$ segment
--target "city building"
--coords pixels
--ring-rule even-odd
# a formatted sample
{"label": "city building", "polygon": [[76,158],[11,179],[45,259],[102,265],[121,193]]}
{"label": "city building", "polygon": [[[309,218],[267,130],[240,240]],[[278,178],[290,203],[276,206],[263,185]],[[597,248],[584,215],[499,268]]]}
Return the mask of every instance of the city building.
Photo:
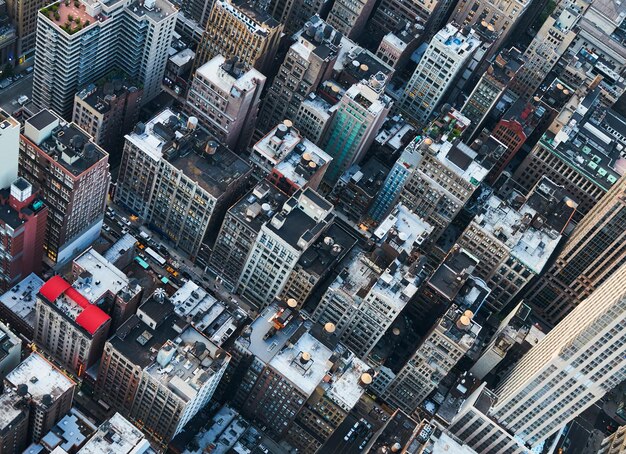
{"label": "city building", "polygon": [[113,452],[117,454],[148,454],[153,452],[149,442],[139,429],[118,413],[116,413],[99,426],[97,431],[76,454],[99,454],[107,452]]}
{"label": "city building", "polygon": [[37,297],[34,342],[79,377],[83,375],[85,371],[99,359],[109,332],[111,318],[102,309],[88,301],[88,299],[60,276],[53,276],[41,288]]}
{"label": "city building", "polygon": [[0,189],[8,188],[18,177],[19,152],[20,128],[20,123],[0,108],[0,146],[3,151],[3,165],[0,171]]}
{"label": "city building", "polygon": [[506,307],[531,280],[543,272],[562,238],[562,234],[568,225],[576,210],[576,203],[559,187],[544,177],[533,191],[524,198],[517,197],[509,201],[505,201],[493,195],[481,205],[478,213],[457,240],[458,244],[478,259],[475,275],[486,281],[491,291],[485,303],[489,308],[497,312]]}
{"label": "city building", "polygon": [[429,30],[438,30],[442,15],[445,15],[452,3],[444,0],[430,1],[406,2],[399,0],[382,0],[373,15],[368,26],[368,33],[372,33],[375,42],[378,43],[383,36],[400,28],[407,24],[418,23],[427,24]]}
{"label": "city building", "polygon": [[177,101],[184,102],[191,80],[190,76],[192,71],[195,59],[195,52],[186,45],[183,41],[176,39],[172,44],[170,48],[170,55],[166,64],[165,72],[162,86],[164,91],[174,96]]}
{"label": "city building", "polygon": [[316,191],[332,159],[326,152],[309,140],[303,137],[298,130],[294,128],[290,120],[285,120],[277,125],[271,130],[253,146],[250,155],[250,161],[259,169],[262,174],[267,174],[267,180],[284,193],[288,195],[295,193],[298,189],[308,187]]}
{"label": "city building", "polygon": [[214,141],[189,118],[186,123],[184,117],[166,108],[145,124],[139,123],[127,137],[118,176],[115,201],[138,215],[150,228],[166,237],[177,247],[194,260],[208,261],[203,252],[203,244],[210,241],[217,232],[219,221],[229,206],[245,188],[245,184],[251,172],[251,167],[231,151]]}
{"label": "city building", "polygon": [[257,236],[263,226],[280,208],[287,199],[285,195],[267,182],[261,182],[227,211],[219,233],[214,244],[209,263],[209,267],[223,280],[226,285],[234,289],[240,277],[249,254],[254,246]]}
{"label": "city building", "polygon": [[77,452],[95,432],[97,427],[93,425],[85,415],[72,407],[69,413],[64,416],[59,421],[49,432],[42,436],[39,442],[32,444],[23,452],[27,454],[47,454],[56,450],[62,454],[64,452]]}
{"label": "city building", "polygon": [[333,68],[342,45],[341,34],[317,16],[313,16],[296,35],[296,41],[289,48],[284,60],[265,97],[257,128],[263,133],[286,119],[295,120],[300,106],[308,96],[316,91],[320,84],[331,77]]}
{"label": "city building", "polygon": [[327,19],[328,23],[338,31],[350,39],[356,39],[360,37],[371,14],[376,3],[374,0],[360,0],[356,1],[338,0],[334,2]]}
{"label": "city building", "polygon": [[[453,304],[423,340],[413,355],[385,390],[383,397],[386,401],[409,414],[415,412],[421,402],[434,390],[437,385],[475,343],[482,327],[473,320],[473,313],[469,310],[465,311]],[[440,351],[446,351],[444,355],[440,355]]]}
{"label": "city building", "polygon": [[497,34],[497,38],[494,42],[491,48],[495,51],[503,44],[522,16],[531,2],[523,0],[509,0],[499,3],[491,1],[483,2],[476,0],[461,0],[455,7],[455,8],[448,21],[464,26],[472,26],[484,22],[489,26],[491,31]]}
{"label": "city building", "polygon": [[626,425],[618,428],[615,432],[604,439],[599,450],[597,454],[623,454],[626,450],[626,437],[623,435],[626,434]]}
{"label": "city building", "polygon": [[[471,138],[475,132],[480,131],[483,123],[504,93],[507,88],[524,63],[524,60],[520,51],[513,46],[511,49],[502,51],[492,59],[486,70],[482,75],[462,107],[461,113],[470,120],[471,124],[465,133],[467,138]],[[468,1],[469,4],[473,3]]]}
{"label": "city building", "polygon": [[388,114],[392,104],[391,99],[385,95],[384,89],[387,79],[383,73],[379,72],[368,79],[351,86],[346,92],[339,102],[326,136],[322,143],[322,147],[333,159],[324,179],[331,188],[340,177],[352,164],[359,163],[367,150],[373,142]]}
{"label": "city building", "polygon": [[531,448],[543,441],[596,402],[626,378],[626,344],[624,340],[626,309],[625,287],[626,267],[621,266],[560,322],[515,365],[509,374],[496,388],[497,400],[491,410],[491,415]]}
{"label": "city building", "polygon": [[103,222],[106,199],[110,181],[108,154],[94,143],[92,138],[74,123],[61,123],[61,119],[49,110],[43,110],[26,121],[23,133],[20,137],[20,159],[19,174],[36,188],[48,207],[47,227],[44,246],[47,259],[53,264],[61,265],[66,263],[92,243],[99,236]]}
{"label": "city building", "polygon": [[328,13],[330,6],[325,0],[263,0],[258,3],[266,6],[265,9],[279,22],[284,25],[284,32],[286,36],[291,36],[296,33],[310,20],[315,16],[321,15],[324,16]]}
{"label": "city building", "polygon": [[298,261],[288,278],[278,298],[284,301],[295,300],[298,308],[302,307],[313,293],[326,278],[336,271],[336,267],[358,242],[355,233],[342,228],[339,224],[333,223],[315,243],[305,251]]}
{"label": "city building", "polygon": [[407,23],[403,28],[399,28],[386,34],[382,39],[376,52],[376,56],[380,58],[385,63],[397,70],[403,68],[417,48],[421,36],[424,29],[419,23]]}
{"label": "city building", "polygon": [[31,273],[12,288],[0,295],[0,320],[10,326],[22,336],[27,339],[32,340],[34,335],[36,316],[36,308],[37,294],[45,282],[35,274]]}
{"label": "city building", "polygon": [[0,323],[0,379],[4,379],[8,373],[12,371],[21,361],[22,342],[4,323]]}
{"label": "city building", "polygon": [[18,178],[8,188],[0,189],[0,253],[4,259],[0,262],[0,291],[5,292],[31,273],[37,273],[41,272],[44,249],[44,243],[48,213],[47,206],[27,181],[22,178]]}
{"label": "city building", "polygon": [[524,296],[525,301],[536,309],[536,314],[551,324],[556,324],[584,300],[589,297],[596,288],[614,274],[624,259],[626,251],[621,247],[626,219],[626,207],[623,197],[626,186],[626,179],[621,178],[593,208],[585,216],[575,229],[552,264],[538,281],[528,289]]}
{"label": "city building", "polygon": [[454,24],[448,24],[434,35],[419,62],[406,87],[397,106],[421,125],[426,125],[432,114],[442,101],[445,94],[479,46],[480,42],[473,30],[468,31],[459,29]]}
{"label": "city building", "polygon": [[118,268],[92,248],[89,248],[72,262],[73,287],[84,295],[91,303],[96,305],[109,314],[111,318],[111,332],[115,332],[120,325],[135,313],[143,292],[137,281],[131,280]]}
{"label": "city building", "polygon": [[3,0],[0,4],[0,64],[4,69],[12,68],[16,61],[16,46],[18,39],[16,27],[14,26],[9,14],[6,1]]}
{"label": "city building", "polygon": [[253,67],[263,74],[270,74],[283,29],[283,25],[272,18],[269,14],[244,0],[215,0],[196,55],[196,69],[218,55],[222,55],[227,60],[236,56],[246,69]]}
{"label": "city building", "polygon": [[[189,420],[209,402],[228,364],[230,357],[176,313],[175,306],[167,297],[162,289],[158,289],[138,310],[136,314],[130,317],[106,343],[96,384],[96,395],[111,403],[122,415],[126,415],[145,432],[149,434],[159,443],[167,443],[182,430]],[[159,405],[153,404],[158,399]]]}
{"label": "city building", "polygon": [[340,178],[328,198],[335,204],[335,208],[347,216],[348,219],[357,223],[363,221],[367,221],[367,214],[382,186],[390,169],[376,158],[372,158],[362,165],[353,164]]}
{"label": "city building", "polygon": [[75,387],[75,383],[37,352],[31,354],[6,376],[4,383],[5,389],[10,389],[19,396],[25,397],[27,401],[28,413],[28,436],[30,441],[36,443],[53,428],[62,417],[71,410]]}
{"label": "city building", "polygon": [[261,93],[266,80],[265,76],[255,69],[244,69],[244,65],[238,61],[237,56],[227,60],[222,55],[217,55],[195,71],[186,99],[185,110],[188,115],[196,117],[202,126],[223,145],[238,153],[245,152],[253,133],[258,113]]}
{"label": "city building", "polygon": [[73,122],[91,136],[96,144],[108,152],[116,165],[120,161],[123,144],[123,134],[130,132],[138,120],[143,94],[143,90],[137,87],[130,81],[124,78],[111,77],[111,80],[98,85],[92,83],[76,93],[74,100],[73,114],[72,116]]}
{"label": "city building", "polygon": [[618,132],[621,126],[611,127],[620,123],[618,117],[613,117],[618,121],[613,121],[611,114],[601,107],[599,91],[595,90],[583,98],[575,107],[571,117],[557,133],[548,129],[530,153],[519,166],[513,175],[514,184],[520,187],[521,192],[529,191],[543,174],[564,188],[579,204],[578,209],[580,216],[587,214],[620,178],[624,171],[620,148],[624,146],[623,134]]}
{"label": "city building", "polygon": [[[132,2],[77,1],[67,2],[62,0],[39,10],[38,15],[36,56],[33,83],[33,102],[37,108],[53,110],[65,118],[71,117],[75,94],[79,89],[97,81],[114,69],[122,70],[143,89],[142,102],[146,103],[154,98],[160,91],[177,15],[177,9],[166,0],[150,0],[146,3]],[[128,46],[129,41],[137,44]]]}
{"label": "city building", "polygon": [[336,327],[335,333],[346,346],[361,358],[365,358],[382,337],[398,315],[415,295],[421,282],[420,263],[413,252],[426,243],[433,228],[401,204],[395,209],[374,233],[380,245],[369,253],[359,253],[348,263],[346,267],[329,286],[312,315],[313,320],[322,324],[331,323]]}
{"label": "city building", "polygon": [[511,83],[510,88],[516,95],[523,99],[528,99],[533,96],[548,74],[568,48],[576,36],[575,27],[581,16],[582,10],[587,7],[589,3],[572,1],[563,3],[569,5],[559,12],[559,8],[543,24],[524,53],[526,61],[524,65]]}
{"label": "city building", "polygon": [[[488,155],[481,155],[457,139],[453,142],[446,141],[442,138],[433,140],[428,137],[416,139],[406,148],[410,150],[416,150],[419,155],[419,161],[412,172],[404,179],[404,183],[399,192],[397,200],[426,221],[434,227],[432,241],[436,240],[465,205],[478,186],[486,176],[489,170],[482,165],[487,165]],[[390,187],[392,196],[401,185]]]}
{"label": "city building", "polygon": [[323,233],[327,229],[334,217],[333,206],[313,190],[308,188],[297,192],[283,204],[279,211],[274,214],[269,221],[262,225],[257,235],[254,246],[248,256],[237,285],[238,293],[255,305],[262,309],[271,303],[281,292],[295,266],[302,255]]}
{"label": "city building", "polygon": [[15,31],[17,35],[17,39],[15,46],[14,63],[21,64],[34,56],[36,43],[37,27],[37,12],[49,2],[41,0],[33,2],[25,0],[10,0],[6,2],[8,15],[15,26]]}
{"label": "city building", "polygon": [[302,135],[314,143],[319,145],[325,136],[332,121],[333,115],[336,110],[333,105],[320,96],[311,93],[300,105],[294,120],[294,124],[300,131]]}

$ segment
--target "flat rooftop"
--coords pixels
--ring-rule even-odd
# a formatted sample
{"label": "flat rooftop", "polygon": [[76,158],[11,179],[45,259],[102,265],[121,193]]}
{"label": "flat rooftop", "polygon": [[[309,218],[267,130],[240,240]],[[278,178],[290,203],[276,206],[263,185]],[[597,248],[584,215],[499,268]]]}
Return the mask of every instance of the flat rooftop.
{"label": "flat rooftop", "polygon": [[403,205],[399,203],[393,210],[380,224],[374,232],[374,236],[379,240],[383,240],[389,242],[393,242],[400,251],[404,251],[410,253],[416,248],[422,245],[428,238],[433,231],[434,227]]}
{"label": "flat rooftop", "polygon": [[236,17],[245,25],[249,32],[263,36],[269,35],[270,31],[280,26],[280,23],[273,18],[270,14],[256,7],[250,2],[246,0],[218,0],[216,4],[229,11],[232,15]]}
{"label": "flat rooftop", "polygon": [[[333,352],[307,331],[292,345],[288,345],[282,348],[272,359],[269,364],[272,368],[281,374],[287,379],[305,395],[310,396],[330,369],[329,361]],[[306,362],[302,357],[303,353],[307,353],[311,356]]]}
{"label": "flat rooftop", "polygon": [[100,85],[93,84],[89,84],[74,96],[101,114],[105,114],[111,110],[111,102],[114,97],[119,97],[124,95],[129,92],[135,92],[139,89],[129,81],[123,78],[115,78]]}
{"label": "flat rooftop", "polygon": [[263,362],[267,364],[287,343],[303,324],[303,320],[298,313],[293,311],[284,304],[275,302],[271,304],[253,321],[249,327],[244,330],[239,338],[236,342],[239,347],[243,348]]}
{"label": "flat rooftop", "polygon": [[450,301],[453,301],[469,276],[475,269],[479,261],[461,247],[454,247],[448,255],[431,276],[428,282],[430,286]]}
{"label": "flat rooftop", "polygon": [[128,233],[121,237],[105,252],[103,256],[105,260],[111,263],[115,263],[122,255],[124,253],[130,250],[134,249],[137,240],[132,234]]}
{"label": "flat rooftop", "polygon": [[346,230],[334,222],[316,242],[303,253],[298,262],[298,264],[310,274],[321,276],[330,268],[344,257],[359,240],[354,233]]}
{"label": "flat rooftop", "polygon": [[40,289],[39,296],[44,298],[45,301],[91,335],[95,334],[98,330],[110,322],[110,316],[97,306],[89,301],[83,294],[73,287],[64,279],[60,276],[53,276]]}
{"label": "flat rooftop", "polygon": [[6,380],[15,388],[22,384],[27,385],[30,396],[40,405],[45,395],[52,396],[53,401],[74,387],[75,383],[58,369],[39,354],[35,352],[30,355],[6,376]]}
{"label": "flat rooftop", "polygon": [[[86,417],[76,409],[72,408],[69,413],[62,418],[49,432],[42,437],[39,444],[31,445],[24,454],[36,454],[40,452],[48,452],[47,450],[52,450],[60,448],[67,452],[71,452],[81,446],[88,438],[94,434],[97,429]],[[46,450],[44,451],[44,445]]]}
{"label": "flat rooftop", "polygon": [[253,146],[251,160],[268,169],[268,170],[275,166],[287,156],[303,139],[298,130],[288,124],[280,123],[269,132]]}
{"label": "flat rooftop", "polygon": [[36,296],[45,282],[35,274],[32,273],[9,290],[0,296],[0,302],[8,309],[34,329],[36,313]]}
{"label": "flat rooftop", "polygon": [[488,170],[477,162],[477,153],[466,145],[460,142],[453,143],[446,141],[430,145],[431,149],[435,151],[437,159],[444,165],[455,172],[459,177],[475,186],[479,185],[487,175]]}
{"label": "flat rooftop", "polygon": [[24,406],[29,405],[25,402],[21,402],[21,399],[13,389],[5,389],[3,393],[0,396],[0,429],[5,430],[12,426],[19,418],[23,418],[25,413]]}
{"label": "flat rooftop", "polygon": [[272,185],[266,182],[261,182],[229,209],[229,213],[236,218],[240,222],[246,225],[248,229],[254,232],[258,232],[263,224],[271,219],[274,214],[280,211],[287,197]]}
{"label": "flat rooftop", "polygon": [[125,454],[129,454],[137,452],[143,452],[151,446],[140,430],[118,413],[116,413],[101,425],[94,436],[78,451],[78,454],[101,454],[106,453]]}
{"label": "flat rooftop", "polygon": [[74,264],[82,270],[73,286],[91,302],[95,303],[102,299],[107,293],[111,295],[116,295],[125,289],[130,296],[137,293],[141,290],[135,286],[131,289],[129,280],[125,274],[95,250],[90,248],[74,260]]}
{"label": "flat rooftop", "polygon": [[281,161],[277,163],[274,169],[286,178],[293,182],[299,187],[304,187],[313,175],[322,167],[332,161],[332,157],[326,153],[312,142],[304,137]]}
{"label": "flat rooftop", "polygon": [[195,77],[199,76],[203,78],[222,92],[228,95],[233,88],[245,92],[253,89],[261,80],[265,80],[265,76],[255,69],[244,70],[243,66],[239,66],[234,59],[227,61],[224,56],[218,55],[207,62],[196,70]]}
{"label": "flat rooftop", "polygon": [[343,409],[349,412],[357,403],[365,391],[365,387],[361,383],[361,379],[362,375],[371,369],[369,365],[354,355],[339,376],[334,376],[330,385],[326,391],[326,395]]}
{"label": "flat rooftop", "polygon": [[174,310],[176,314],[183,318],[190,319],[194,327],[202,332],[208,329],[223,313],[228,312],[226,306],[220,302],[203,288],[199,286],[194,282],[189,280],[171,296],[170,301],[174,306]]}

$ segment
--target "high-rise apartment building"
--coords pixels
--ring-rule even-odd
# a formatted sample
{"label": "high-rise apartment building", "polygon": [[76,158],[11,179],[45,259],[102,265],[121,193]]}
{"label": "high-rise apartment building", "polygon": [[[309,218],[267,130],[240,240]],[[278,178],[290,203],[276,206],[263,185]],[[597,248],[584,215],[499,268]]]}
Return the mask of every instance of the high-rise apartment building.
{"label": "high-rise apartment building", "polygon": [[553,263],[546,272],[525,294],[525,301],[536,308],[537,314],[550,323],[557,323],[577,306],[616,271],[626,257],[626,249],[623,244],[626,222],[626,179],[621,178],[580,222]]}
{"label": "high-rise apartment building", "polygon": [[325,136],[332,121],[336,108],[321,96],[311,93],[300,105],[294,121],[295,126],[299,129],[303,136],[310,140],[314,143],[319,145]]}
{"label": "high-rise apartment building", "polygon": [[266,10],[279,22],[284,25],[284,33],[287,35],[292,35],[302,28],[309,20],[315,16],[324,14],[330,5],[323,0],[262,0],[259,4],[267,4]]}
{"label": "high-rise apartment building", "polygon": [[244,64],[246,69],[252,66],[264,74],[270,74],[283,29],[283,25],[276,21],[266,12],[261,10],[244,0],[215,0],[207,25],[197,52],[195,64],[197,68],[220,54],[226,59],[236,57]]}
{"label": "high-rise apartment building", "polygon": [[19,152],[20,130],[20,125],[18,121],[12,117],[6,112],[0,109],[0,148],[3,165],[0,171],[0,189],[8,188],[18,177]]}
{"label": "high-rise apartment building", "polygon": [[238,293],[260,308],[265,308],[279,295],[288,279],[289,275],[302,255],[328,227],[334,217],[333,206],[313,190],[309,188],[296,192],[260,229],[252,249],[249,254],[237,285]]}
{"label": "high-rise apartment building", "polygon": [[20,159],[19,174],[36,188],[48,205],[47,231],[44,246],[48,260],[59,265],[65,263],[87,247],[99,236],[103,222],[106,199],[110,181],[108,154],[94,143],[92,138],[74,123],[61,123],[60,118],[48,110],[43,110],[26,121],[23,134],[20,138]]}
{"label": "high-rise apartment building", "polygon": [[382,39],[376,52],[376,56],[380,58],[385,63],[397,70],[403,68],[417,47],[424,30],[424,27],[419,23],[409,23],[402,28],[398,27],[392,32],[387,33]]}
{"label": "high-rise apartment building", "polygon": [[37,297],[35,331],[34,342],[58,361],[78,376],[82,376],[88,368],[100,358],[111,324],[111,318],[97,306],[93,304],[75,288],[60,276],[53,276],[41,288]]}
{"label": "high-rise apartment building", "polygon": [[45,282],[34,273],[31,273],[10,289],[3,293],[0,297],[0,319],[5,323],[9,325],[24,338],[31,340],[34,338],[34,334],[36,315],[36,297],[40,289]]}
{"label": "high-rise apartment building", "polygon": [[401,0],[382,0],[373,15],[368,27],[368,33],[372,33],[376,39],[380,39],[386,34],[394,31],[405,24],[411,24],[416,22],[426,24],[430,21],[432,25],[428,28],[435,30],[443,12],[444,16],[452,2],[444,0],[419,1],[405,2]]}
{"label": "high-rise apartment building", "polygon": [[[67,119],[71,116],[75,93],[82,87],[95,82],[114,69],[122,70],[143,88],[143,103],[153,99],[160,91],[178,10],[166,0],[132,1],[82,1],[74,2],[59,1],[40,10],[38,16],[36,57],[33,84],[33,103],[39,108],[50,108]],[[136,43],[129,47],[128,42]]]}
{"label": "high-rise apartment building", "polygon": [[626,378],[626,266],[621,266],[526,354],[496,389],[497,399],[490,412],[498,422],[530,446],[535,446],[557,431],[574,418],[596,402]]}
{"label": "high-rise apartment building", "polygon": [[12,389],[7,389],[0,396],[0,411],[2,411],[3,418],[0,422],[0,448],[2,453],[15,453],[20,452],[27,448],[29,444],[29,438],[28,434],[30,413],[27,398],[19,395]]}
{"label": "high-rise apartment building", "polygon": [[25,398],[25,404],[28,409],[26,413],[28,420],[28,437],[31,442],[37,442],[51,430],[55,425],[72,407],[75,386],[75,382],[70,379],[60,370],[38,353],[34,352],[30,355],[5,377],[4,388],[12,391],[18,396]]}
{"label": "high-rise apartment building", "polygon": [[3,259],[0,263],[0,291],[4,292],[8,290],[32,272],[40,273],[42,267],[43,251],[48,212],[47,206],[37,193],[33,193],[32,187],[24,178],[19,178],[8,188],[0,189],[0,249]]}
{"label": "high-rise apartment building", "polygon": [[614,122],[610,120],[610,111],[605,113],[600,105],[599,90],[594,90],[578,103],[569,121],[557,132],[547,131],[513,174],[513,179],[523,192],[530,190],[543,175],[565,188],[579,204],[578,211],[581,216],[588,213],[625,172],[619,148],[624,146],[623,134],[611,126]]}
{"label": "high-rise apartment building", "polygon": [[227,285],[234,289],[240,277],[249,254],[253,247],[258,234],[264,224],[281,208],[287,197],[267,182],[261,182],[227,211],[219,233],[214,244],[209,263],[209,267],[220,276]]}
{"label": "high-rise apartment building", "polygon": [[204,258],[203,246],[217,231],[221,217],[243,188],[251,172],[251,167],[227,148],[212,140],[191,118],[187,120],[182,116],[166,108],[145,124],[139,122],[131,133],[127,135],[118,177],[115,200],[139,216],[153,229],[165,236],[194,260],[200,258],[208,262],[208,257]]}
{"label": "high-rise apartment building", "polygon": [[[465,311],[453,304],[427,335],[409,360],[385,390],[383,398],[393,405],[410,414],[415,411],[420,403],[434,390],[437,385],[475,343],[482,327],[473,320],[473,313],[469,310]],[[438,352],[446,351],[443,355]]]}
{"label": "high-rise apartment building", "polygon": [[481,130],[481,126],[486,118],[504,93],[509,84],[523,65],[524,61],[521,52],[514,47],[510,49],[501,51],[497,56],[495,56],[487,68],[486,72],[482,75],[462,107],[461,113],[468,118],[472,123],[465,133],[467,138],[471,138],[475,132]]}
{"label": "high-rise apartment building", "polygon": [[434,35],[410,79],[400,99],[398,107],[422,125],[426,125],[430,117],[442,100],[446,92],[452,85],[456,76],[461,72],[481,43],[473,30],[461,30],[452,24],[448,24]]}
{"label": "high-rise apartment building", "polygon": [[238,153],[245,152],[253,133],[259,110],[260,97],[266,79],[264,75],[255,69],[245,70],[243,64],[238,62],[236,57],[227,60],[219,54],[196,70],[187,95],[185,110],[188,115],[196,117],[202,126],[223,145]]}
{"label": "high-rise apartment building", "polygon": [[96,143],[110,154],[112,160],[116,165],[121,158],[123,143],[123,134],[130,132],[138,120],[143,91],[124,78],[113,78],[102,85],[90,84],[75,94],[72,119],[74,123],[90,135]]}
{"label": "high-rise apartment building", "polygon": [[370,78],[351,86],[340,100],[322,147],[333,159],[324,179],[331,187],[352,164],[359,163],[374,140],[387,116],[392,105],[392,101],[384,92],[386,76],[380,72]]}
{"label": "high-rise apartment building", "polygon": [[511,83],[511,89],[519,98],[529,99],[536,91],[560,58],[571,44],[576,35],[574,28],[581,16],[581,10],[589,6],[580,1],[581,6],[576,5],[575,2],[558,13],[558,8],[554,15],[546,20],[524,53],[526,61],[522,68]]}
{"label": "high-rise apartment building", "polygon": [[485,280],[492,291],[485,303],[491,309],[498,312],[507,306],[524,286],[533,278],[541,274],[555,251],[563,233],[576,209],[576,203],[565,194],[562,189],[544,177],[522,203],[514,199],[506,201],[492,195],[483,205],[477,215],[470,223],[456,242],[478,259],[475,275]]}
{"label": "high-rise apartment building", "polygon": [[490,30],[497,34],[497,38],[492,45],[490,53],[497,51],[502,43],[506,40],[510,33],[526,10],[530,2],[525,0],[509,0],[502,2],[470,0],[461,0],[455,7],[454,11],[448,21],[464,26],[471,26],[485,22],[487,26],[491,26]]}
{"label": "high-rise apartment building", "polygon": [[149,434],[159,443],[167,443],[184,428],[191,418],[209,402],[228,364],[230,357],[176,313],[174,304],[169,301],[162,288],[158,290],[120,327],[115,335],[106,343],[96,385],[96,394],[114,404],[118,411],[127,416],[145,432]]}
{"label": "high-rise apartment building", "polygon": [[[407,177],[400,176],[397,183],[393,180],[389,181],[389,195],[385,192],[380,194],[390,200],[394,200],[391,196],[399,191],[397,200],[433,226],[434,230],[431,238],[435,241],[452,221],[456,215],[463,207],[487,174],[488,170],[482,165],[483,159],[488,157],[480,155],[469,147],[458,140],[452,143],[439,138],[437,142],[428,137],[416,140],[407,146],[407,150],[415,150],[419,157],[418,162]],[[404,184],[400,187],[400,181],[404,179]]]}
{"label": "high-rise apartment building", "polygon": [[374,251],[357,255],[330,285],[324,294],[314,312],[312,318],[321,324],[332,323],[336,326],[336,334],[344,344],[360,357],[365,358],[381,338],[398,315],[415,295],[422,279],[418,265],[410,254],[426,243],[433,228],[401,204],[395,209],[373,234],[380,244]]}
{"label": "high-rise apartment building", "polygon": [[360,37],[376,3],[374,0],[338,0],[334,2],[327,19],[328,23],[338,31],[350,39],[356,39]]}
{"label": "high-rise apartment building", "polygon": [[333,68],[341,47],[341,35],[317,16],[313,16],[297,34],[297,41],[291,45],[279,70],[264,100],[257,128],[264,133],[277,124],[286,119],[295,120],[300,106],[310,93],[314,92],[322,82],[331,77]]}

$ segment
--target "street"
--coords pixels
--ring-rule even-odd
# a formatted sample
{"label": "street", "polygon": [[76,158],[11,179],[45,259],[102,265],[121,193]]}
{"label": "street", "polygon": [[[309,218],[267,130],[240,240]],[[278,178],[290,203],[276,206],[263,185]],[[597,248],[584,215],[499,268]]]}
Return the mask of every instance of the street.
{"label": "street", "polygon": [[11,114],[20,107],[16,100],[23,95],[28,96],[29,100],[32,98],[32,90],[33,74],[31,73],[26,75],[5,89],[0,90],[0,107],[8,113]]}

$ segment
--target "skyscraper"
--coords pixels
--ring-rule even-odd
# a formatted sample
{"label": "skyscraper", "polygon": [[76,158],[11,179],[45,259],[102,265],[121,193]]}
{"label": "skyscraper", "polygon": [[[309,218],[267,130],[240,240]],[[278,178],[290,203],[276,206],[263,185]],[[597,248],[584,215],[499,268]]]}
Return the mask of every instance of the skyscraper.
{"label": "skyscraper", "polygon": [[261,10],[244,0],[216,0],[211,11],[207,26],[197,51],[195,66],[197,68],[218,55],[222,55],[226,59],[237,57],[247,68],[253,67],[265,75],[270,73],[283,29],[283,25],[274,20],[267,12]]}
{"label": "skyscraper", "polygon": [[498,399],[491,409],[491,413],[503,426],[532,447],[545,439],[592,405],[626,378],[626,266],[622,265],[596,289],[526,354],[505,379],[496,389]]}
{"label": "skyscraper", "polygon": [[432,39],[409,81],[399,101],[399,108],[415,119],[418,123],[425,125],[430,117],[442,100],[445,93],[451,86],[456,76],[469,61],[480,42],[472,29],[468,32],[460,30],[452,24],[448,24],[435,35]]}
{"label": "skyscraper", "polygon": [[263,133],[267,132],[270,128],[286,119],[294,121],[301,103],[318,88],[319,84],[330,77],[340,49],[340,34],[318,17],[314,16],[307,22],[302,30],[298,33],[296,42],[291,45],[279,70],[264,100],[257,128]]}
{"label": "skyscraper", "polygon": [[108,154],[94,143],[91,137],[73,123],[61,123],[59,118],[49,110],[43,110],[26,121],[23,134],[20,139],[20,159],[19,174],[36,188],[47,203],[49,212],[44,246],[48,260],[54,264],[63,264],[81,252],[99,236],[103,221],[105,204],[110,181]]}
{"label": "skyscraper", "polygon": [[326,173],[325,180],[331,187],[352,164],[360,162],[365,152],[373,142],[391,107],[393,101],[384,94],[384,88],[386,81],[385,75],[381,72],[371,77],[368,81],[364,81],[351,86],[340,100],[322,147],[333,159]]}
{"label": "skyscraper", "polygon": [[525,294],[525,301],[535,307],[538,315],[553,324],[557,323],[577,306],[614,273],[626,259],[626,178],[622,177],[583,219],[578,225],[554,262],[545,273]]}
{"label": "skyscraper", "polygon": [[376,3],[376,0],[359,0],[355,1],[347,0],[338,0],[333,3],[332,8],[328,16],[328,23],[344,35],[351,39],[355,39],[359,38],[364,29],[366,23]]}
{"label": "skyscraper", "polygon": [[255,69],[245,70],[242,64],[235,58],[227,60],[222,56],[218,55],[197,69],[193,77],[186,101],[185,110],[190,116],[195,116],[211,135],[235,152],[240,153],[245,152],[253,133],[259,109],[260,96],[266,80],[265,76]]}
{"label": "skyscraper", "polygon": [[151,100],[159,93],[168,56],[167,51],[171,41],[178,10],[166,0],[107,2],[97,0],[93,2],[85,1],[70,2],[60,1],[40,10],[38,16],[36,57],[33,84],[33,102],[39,108],[50,108],[67,119],[71,116],[74,96],[78,89],[96,81],[114,69],[121,69],[143,87],[143,102]]}

